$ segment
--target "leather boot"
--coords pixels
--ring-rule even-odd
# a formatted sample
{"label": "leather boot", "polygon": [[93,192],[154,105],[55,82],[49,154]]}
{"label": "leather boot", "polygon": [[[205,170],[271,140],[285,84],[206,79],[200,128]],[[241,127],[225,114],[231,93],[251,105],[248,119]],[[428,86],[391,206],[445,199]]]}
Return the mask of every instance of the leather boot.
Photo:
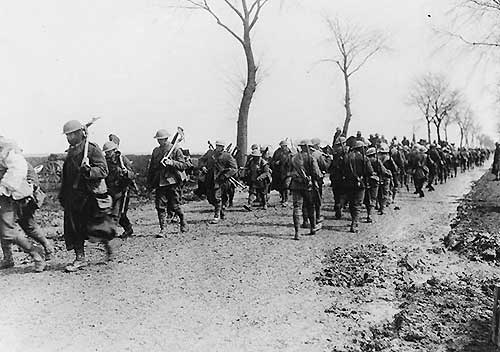
{"label": "leather boot", "polygon": [[219,223],[220,219],[220,216],[221,212],[219,208],[216,208],[214,212],[214,216],[212,220],[210,222],[211,224],[215,224]]}
{"label": "leather boot", "polygon": [[188,227],[187,223],[185,219],[185,216],[182,210],[179,210],[177,214],[179,218],[180,228],[180,232],[183,233],[187,232],[188,231]]}
{"label": "leather boot", "polygon": [[46,264],[44,258],[44,252],[41,248],[37,247],[33,247],[29,253],[32,258],[34,262],[34,268],[35,272],[43,272],[46,266]]}
{"label": "leather boot", "polygon": [[0,263],[0,269],[5,269],[14,267],[14,261],[11,246],[10,244],[2,244],[3,258],[3,259]]}
{"label": "leather boot", "polygon": [[160,229],[160,231],[156,236],[156,238],[165,238],[166,236],[167,216],[166,212],[162,211],[158,211],[158,217]]}
{"label": "leather boot", "polygon": [[86,260],[84,250],[83,248],[79,249],[75,249],[75,259],[73,263],[69,264],[65,267],[65,271],[70,272],[74,272],[88,265],[88,263]]}

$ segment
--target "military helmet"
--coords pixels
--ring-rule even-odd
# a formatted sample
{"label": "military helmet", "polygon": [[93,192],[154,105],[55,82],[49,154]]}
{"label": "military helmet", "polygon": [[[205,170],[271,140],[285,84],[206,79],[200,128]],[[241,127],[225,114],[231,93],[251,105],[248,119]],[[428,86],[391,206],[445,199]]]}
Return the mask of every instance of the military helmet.
{"label": "military helmet", "polygon": [[312,139],[311,142],[312,145],[320,145],[321,143],[321,142],[320,138],[319,138],[316,137]]}
{"label": "military helmet", "polygon": [[286,140],[282,140],[281,142],[280,140],[279,146],[288,146],[288,141]]}
{"label": "military helmet", "polygon": [[107,152],[112,150],[116,150],[118,148],[117,144],[111,141],[107,141],[109,142],[105,142],[103,146],[103,152]]}
{"label": "military helmet", "polygon": [[63,127],[63,134],[68,134],[79,130],[84,128],[84,126],[77,120],[71,120],[67,122],[66,122]]}
{"label": "military helmet", "polygon": [[252,150],[258,150],[259,149],[259,145],[257,144],[252,144],[251,149]]}
{"label": "military helmet", "polygon": [[170,137],[170,133],[167,130],[163,129],[159,129],[156,133],[154,137],[152,138],[157,139],[165,139]]}
{"label": "military helmet", "polygon": [[261,156],[261,154],[259,150],[255,149],[253,149],[250,154],[250,156],[259,157]]}
{"label": "military helmet", "polygon": [[346,138],[342,136],[339,137],[335,140],[334,145],[338,145],[345,144],[346,142]]}
{"label": "military helmet", "polygon": [[389,153],[390,149],[389,151],[389,146],[385,143],[381,143],[381,144],[378,151],[380,153]]}
{"label": "military helmet", "polygon": [[307,146],[310,142],[310,141],[306,139],[303,139],[298,142],[298,146]]}
{"label": "military helmet", "polygon": [[360,148],[364,147],[365,145],[366,144],[362,141],[356,140],[353,145],[352,147],[353,149]]}
{"label": "military helmet", "polygon": [[219,139],[218,140],[217,139],[215,143],[216,147],[217,145],[221,146],[225,146],[226,144],[224,140]]}
{"label": "military helmet", "polygon": [[374,147],[370,147],[366,152],[366,156],[368,156],[376,154],[376,148]]}

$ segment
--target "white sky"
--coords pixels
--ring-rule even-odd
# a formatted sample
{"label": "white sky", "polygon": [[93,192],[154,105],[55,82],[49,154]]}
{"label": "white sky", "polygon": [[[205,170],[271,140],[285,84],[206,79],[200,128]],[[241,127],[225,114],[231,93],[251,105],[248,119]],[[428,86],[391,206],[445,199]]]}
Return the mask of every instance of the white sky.
{"label": "white sky", "polygon": [[[89,120],[95,116],[103,117],[92,129],[92,139],[101,146],[111,132],[121,137],[123,152],[149,153],[156,143],[152,137],[157,129],[183,127],[187,138],[185,146],[193,152],[205,151],[209,139],[223,138],[230,142],[235,142],[237,111],[240,95],[238,83],[245,71],[242,47],[204,12],[170,8],[168,0],[16,0],[3,3],[0,9],[0,70],[3,83],[0,87],[0,134],[18,141],[27,154],[62,152],[68,147],[61,126],[69,119]],[[473,61],[458,59],[451,49],[436,54],[436,38],[431,28],[445,23],[444,11],[449,9],[453,0],[294,0],[281,7],[275,0],[263,13],[254,34],[254,49],[266,75],[254,98],[249,119],[249,144],[255,143],[276,145],[283,138],[319,137],[328,142],[335,127],[343,124],[343,82],[336,68],[325,63],[310,70],[316,60],[326,57],[331,49],[325,41],[327,33],[323,17],[324,13],[389,33],[391,51],[377,56],[352,78],[353,120],[349,131],[361,130],[365,134],[379,132],[389,138],[395,135],[411,137],[412,125],[417,125],[417,138],[426,137],[426,129],[416,109],[405,104],[412,78],[429,70],[449,75],[454,85],[465,91],[476,112],[484,131],[495,137],[496,113],[492,91],[498,75],[498,66],[482,70],[474,69]]]}

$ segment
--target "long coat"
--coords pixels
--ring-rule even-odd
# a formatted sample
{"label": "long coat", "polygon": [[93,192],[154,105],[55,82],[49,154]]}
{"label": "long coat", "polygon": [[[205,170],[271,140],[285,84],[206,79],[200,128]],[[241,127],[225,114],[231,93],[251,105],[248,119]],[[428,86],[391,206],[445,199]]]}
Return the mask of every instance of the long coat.
{"label": "long coat", "polygon": [[89,142],[88,151],[90,170],[86,175],[81,169],[85,141],[69,148],[63,166],[61,181],[61,187],[59,195],[59,200],[64,209],[64,234],[67,250],[82,248],[85,240],[90,236],[106,240],[112,239],[116,233],[112,220],[106,213],[107,194],[98,194],[94,192],[106,177],[108,173],[107,164],[103,153],[96,144]]}

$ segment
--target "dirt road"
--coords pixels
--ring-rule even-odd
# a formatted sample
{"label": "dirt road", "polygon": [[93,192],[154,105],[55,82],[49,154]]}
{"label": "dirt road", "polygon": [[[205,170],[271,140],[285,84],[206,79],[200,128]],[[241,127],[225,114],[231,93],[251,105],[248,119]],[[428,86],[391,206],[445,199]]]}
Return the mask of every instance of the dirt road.
{"label": "dirt road", "polygon": [[[25,256],[19,252],[16,257],[17,267],[0,272],[0,351],[317,351],[348,350],[361,326],[389,318],[397,311],[391,286],[354,291],[348,288],[320,286],[315,278],[322,269],[325,252],[336,247],[347,248],[361,244],[382,244],[400,256],[406,251],[432,249],[449,229],[449,221],[457,206],[457,202],[469,189],[472,181],[477,180],[486,170],[477,168],[439,187],[422,199],[403,190],[396,203],[402,210],[392,210],[382,217],[376,216],[374,225],[362,224],[360,234],[348,234],[348,214],[340,221],[333,220],[331,192],[326,189],[325,226],[317,236],[303,236],[299,242],[292,240],[291,209],[271,206],[267,212],[259,210],[250,213],[241,209],[244,200],[239,198],[225,221],[217,225],[209,225],[205,222],[212,216],[207,202],[191,202],[186,207],[191,230],[185,235],[173,229],[169,239],[156,239],[157,226],[153,204],[133,204],[130,214],[137,236],[121,242],[117,261],[107,265],[99,264],[105,253],[96,245],[87,245],[92,265],[84,270],[70,274],[63,272],[64,264],[72,260],[72,254],[59,250],[48,271],[40,274],[31,273],[31,268],[20,264]],[[61,214],[56,213],[48,225],[58,225]],[[335,306],[347,314],[330,314]],[[277,195],[273,194],[270,205],[278,204]]]}

